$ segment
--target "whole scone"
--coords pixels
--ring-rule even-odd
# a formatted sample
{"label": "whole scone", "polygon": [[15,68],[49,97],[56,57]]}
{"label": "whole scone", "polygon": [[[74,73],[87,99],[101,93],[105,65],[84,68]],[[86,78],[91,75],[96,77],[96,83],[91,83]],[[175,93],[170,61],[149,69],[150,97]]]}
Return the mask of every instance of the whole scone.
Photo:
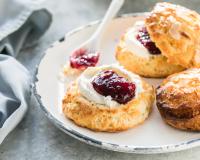
{"label": "whole scone", "polygon": [[[152,105],[154,101],[154,91],[153,87],[148,84],[140,79],[139,76],[131,74],[134,77],[138,84],[135,84],[136,89],[135,92],[135,96],[125,103],[121,104],[111,98],[113,97],[100,95],[94,89],[90,81],[102,71],[115,72],[127,78],[127,73],[120,67],[110,65],[108,66],[96,67],[92,67],[85,70],[77,81],[73,82],[69,87],[63,100],[63,112],[65,116],[74,121],[78,125],[96,131],[115,132],[129,129],[143,122],[148,116],[151,110]],[[113,81],[112,83],[120,83],[114,76],[112,77]],[[115,86],[113,92],[117,91],[116,89],[121,87],[119,86]],[[110,84],[107,80],[106,84]],[[142,90],[138,89],[142,86]],[[104,76],[108,78],[108,75]],[[126,99],[127,97],[126,93],[125,95]]]}
{"label": "whole scone", "polygon": [[189,69],[180,73],[174,74],[170,76],[166,79],[163,82],[157,89],[156,94],[156,103],[162,117],[168,124],[176,128],[184,130],[199,131],[200,131],[200,69],[196,68],[192,68],[194,69]]}
{"label": "whole scone", "polygon": [[165,2],[161,3],[157,3],[156,5],[150,14],[145,20],[145,24],[149,34],[152,40],[161,51],[162,55],[168,58],[168,62],[176,65],[180,65],[186,68],[190,68],[195,67],[199,68],[200,66],[200,15],[196,12],[181,6],[172,4]]}

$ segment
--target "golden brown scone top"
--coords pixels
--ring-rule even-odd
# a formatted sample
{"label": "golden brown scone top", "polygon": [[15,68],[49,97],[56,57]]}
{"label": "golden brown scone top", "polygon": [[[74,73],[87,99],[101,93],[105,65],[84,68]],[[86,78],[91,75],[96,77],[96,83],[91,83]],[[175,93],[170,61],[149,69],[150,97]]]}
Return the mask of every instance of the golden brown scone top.
{"label": "golden brown scone top", "polygon": [[145,20],[146,26],[151,38],[155,43],[157,47],[161,50],[162,54],[167,57],[170,63],[180,65],[187,68],[196,67],[200,68],[200,15],[196,12],[181,6],[172,4],[165,2],[161,3],[157,3],[156,5],[150,14]]}
{"label": "golden brown scone top", "polygon": [[196,68],[194,68],[181,72],[182,73],[177,73],[170,76],[166,79],[163,82],[157,90],[157,106],[161,108],[162,111],[164,116],[171,116],[165,118],[183,119],[187,119],[192,118],[200,114],[200,69]]}

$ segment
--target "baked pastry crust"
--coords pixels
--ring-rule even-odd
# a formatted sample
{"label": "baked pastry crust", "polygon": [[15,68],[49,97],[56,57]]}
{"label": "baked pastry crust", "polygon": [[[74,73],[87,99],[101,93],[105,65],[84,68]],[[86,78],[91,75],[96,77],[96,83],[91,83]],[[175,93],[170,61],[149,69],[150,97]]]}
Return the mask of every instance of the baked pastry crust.
{"label": "baked pastry crust", "polygon": [[143,82],[144,91],[139,94],[138,97],[133,99],[126,104],[125,105],[121,105],[117,107],[111,108],[110,107],[94,103],[94,102],[90,101],[81,95],[78,88],[77,82],[74,82],[68,89],[66,94],[63,100],[63,112],[65,116],[74,121],[77,125],[88,128],[92,130],[97,131],[115,132],[129,129],[143,122],[148,116],[151,110],[151,107],[154,101],[154,91],[153,87],[148,84]]}
{"label": "baked pastry crust", "polygon": [[200,131],[200,69],[194,68],[195,69],[190,69],[170,76],[166,79],[163,82],[158,88],[156,92],[156,103],[159,110],[163,119],[170,125],[176,128],[185,130]]}
{"label": "baked pastry crust", "polygon": [[157,3],[150,15],[145,19],[145,23],[149,34],[153,42],[155,42],[156,46],[161,50],[162,54],[168,58],[168,62],[173,64],[180,65],[186,68],[196,67],[199,68],[200,66],[200,15],[194,11],[188,9],[181,6],[172,4],[165,2],[161,3]]}
{"label": "baked pastry crust", "polygon": [[184,68],[178,65],[174,65],[167,62],[167,58],[160,54],[161,55],[149,55],[149,57],[148,58],[140,56],[139,56],[131,51],[128,50],[125,43],[124,37],[123,35],[116,49],[116,58],[120,64],[126,68],[128,70],[145,77],[158,78],[160,78],[165,77],[174,73],[180,72],[180,71],[184,70]]}

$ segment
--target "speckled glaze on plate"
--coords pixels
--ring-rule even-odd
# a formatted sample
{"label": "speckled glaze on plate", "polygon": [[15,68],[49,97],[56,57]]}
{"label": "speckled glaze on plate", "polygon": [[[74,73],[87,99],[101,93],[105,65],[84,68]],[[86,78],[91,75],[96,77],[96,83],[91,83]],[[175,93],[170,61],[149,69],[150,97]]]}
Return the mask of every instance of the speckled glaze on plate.
{"label": "speckled glaze on plate", "polygon": [[[87,39],[94,32],[100,21],[96,21],[67,33],[63,38],[56,42],[46,51],[46,55],[43,57],[35,75],[37,80],[33,87],[34,93],[39,103],[42,110],[45,114],[55,125],[66,133],[74,137],[75,138],[92,145],[102,148],[110,150],[122,152],[146,154],[155,153],[162,153],[178,151],[191,148],[196,146],[200,146],[200,134],[196,132],[186,132],[177,130],[165,124],[162,120],[155,105],[153,106],[153,110],[148,119],[141,125],[129,130],[117,133],[110,133],[96,132],[77,126],[71,121],[65,118],[61,111],[61,103],[66,87],[74,77],[67,77],[65,84],[59,75],[59,74],[63,65],[67,62],[69,55],[73,49]],[[135,13],[133,14],[123,15],[113,20],[110,24],[108,28],[103,41],[100,61],[99,65],[104,64],[116,63],[114,56],[114,51],[121,34],[125,32],[127,28],[131,26],[135,21],[143,19],[146,13]],[[161,81],[161,79],[145,79],[156,87]]]}

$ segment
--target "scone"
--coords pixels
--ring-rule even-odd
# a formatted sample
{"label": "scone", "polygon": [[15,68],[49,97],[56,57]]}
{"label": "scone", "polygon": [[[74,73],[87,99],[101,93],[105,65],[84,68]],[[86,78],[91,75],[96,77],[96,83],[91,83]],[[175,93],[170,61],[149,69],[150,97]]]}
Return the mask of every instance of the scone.
{"label": "scone", "polygon": [[200,69],[196,68],[192,69],[189,69],[180,73],[177,73],[168,77],[168,78],[164,80],[162,84],[158,87],[156,95],[156,103],[159,110],[163,119],[170,125],[176,128],[186,130],[196,131],[200,131]]}
{"label": "scone", "polygon": [[169,75],[183,70],[184,68],[179,65],[174,65],[167,62],[167,57],[163,56],[160,50],[151,39],[151,38],[145,26],[145,22],[143,21],[137,21],[134,25],[133,27],[129,28],[127,32],[123,35],[116,49],[116,58],[120,64],[130,71],[131,71],[145,77],[160,78],[165,77]]}
{"label": "scone", "polygon": [[143,122],[148,116],[151,110],[152,105],[154,101],[154,91],[153,87],[145,82],[138,76],[126,70],[122,67],[116,64],[111,65],[106,65],[99,67],[90,67],[85,70],[76,81],[72,83],[69,87],[65,96],[63,100],[63,112],[65,116],[74,121],[78,125],[96,131],[115,132],[129,129]]}
{"label": "scone", "polygon": [[200,15],[196,12],[178,5],[171,4],[164,2],[162,3],[157,3],[155,7],[148,17],[147,17],[145,21],[146,27],[150,36],[152,40],[159,49],[164,56],[167,57],[168,62],[176,65],[180,65],[186,68],[190,68],[195,67],[199,68],[200,66]]}

